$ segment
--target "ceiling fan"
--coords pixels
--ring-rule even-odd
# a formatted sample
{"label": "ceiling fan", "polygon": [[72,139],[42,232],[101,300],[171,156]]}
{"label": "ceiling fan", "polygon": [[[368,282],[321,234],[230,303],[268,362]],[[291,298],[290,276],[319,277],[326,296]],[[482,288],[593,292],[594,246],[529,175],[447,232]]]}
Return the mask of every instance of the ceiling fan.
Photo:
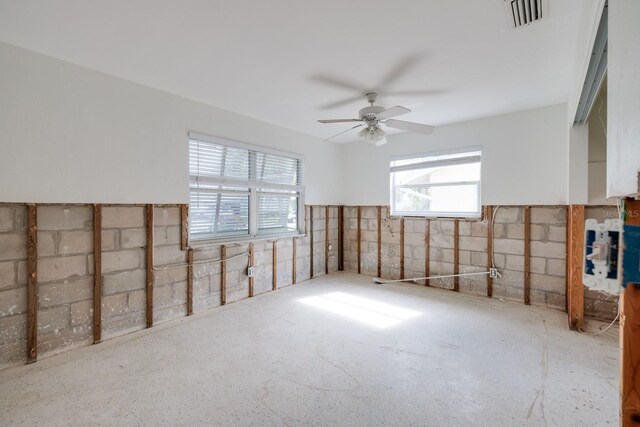
{"label": "ceiling fan", "polygon": [[430,134],[434,131],[435,127],[429,125],[393,119],[393,118],[411,111],[407,108],[400,106],[396,106],[386,109],[383,107],[374,105],[377,95],[375,92],[370,92],[365,95],[370,106],[360,109],[358,119],[337,119],[317,120],[321,123],[335,123],[362,122],[350,128],[324,140],[327,141],[357,128],[364,127],[358,134],[364,140],[377,146],[383,145],[387,143],[386,134],[381,125],[413,133]]}

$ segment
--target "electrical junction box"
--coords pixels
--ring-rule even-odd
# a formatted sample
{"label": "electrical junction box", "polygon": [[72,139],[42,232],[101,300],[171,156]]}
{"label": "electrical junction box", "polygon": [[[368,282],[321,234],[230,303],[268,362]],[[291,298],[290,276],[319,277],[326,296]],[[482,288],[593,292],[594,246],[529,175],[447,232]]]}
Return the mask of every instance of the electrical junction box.
{"label": "electrical junction box", "polygon": [[584,261],[583,268],[583,281],[584,285],[593,290],[602,291],[607,293],[616,295],[620,292],[620,288],[618,278],[618,260],[620,237],[622,229],[622,221],[619,219],[607,219],[603,223],[599,223],[595,220],[589,219],[585,221]]}
{"label": "electrical junction box", "polygon": [[247,276],[250,277],[254,277],[255,273],[255,267],[247,267]]}

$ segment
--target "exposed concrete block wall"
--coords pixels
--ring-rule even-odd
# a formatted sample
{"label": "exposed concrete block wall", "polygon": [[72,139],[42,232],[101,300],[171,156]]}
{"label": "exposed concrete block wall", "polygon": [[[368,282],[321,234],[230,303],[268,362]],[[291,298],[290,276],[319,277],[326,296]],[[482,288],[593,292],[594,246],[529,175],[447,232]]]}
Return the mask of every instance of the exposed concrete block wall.
{"label": "exposed concrete block wall", "polygon": [[67,348],[90,343],[92,339],[93,276],[93,210],[88,207],[58,205],[39,207],[37,213],[38,286],[39,284],[37,325],[38,331],[38,353],[42,355]]}
{"label": "exposed concrete block wall", "polygon": [[185,316],[187,309],[187,276],[188,272],[186,267],[176,267],[176,265],[183,265],[186,260],[186,253],[181,248],[181,212],[179,207],[155,207],[153,216],[154,222],[154,289],[153,293],[154,323],[158,323]]}
{"label": "exposed concrete block wall", "polygon": [[[38,357],[93,343],[93,296],[94,282],[93,207],[79,205],[43,205],[37,207],[38,269]],[[146,215],[144,206],[119,205],[102,207],[102,338],[107,339],[146,328]],[[27,206],[18,204],[0,204],[0,367],[26,361],[27,310]],[[187,314],[187,252],[181,249],[181,211],[177,206],[155,206],[154,211],[154,271],[153,314],[154,324],[182,317]],[[203,311],[221,304],[221,282],[220,245],[194,249],[193,285],[194,312]],[[311,225],[308,205],[305,212],[307,236],[296,237],[296,283],[310,279],[310,249],[312,228],[314,240],[314,277],[325,275],[325,206],[314,206],[314,219]],[[249,297],[249,281],[247,274],[249,243],[226,244],[226,304]],[[273,240],[254,241],[254,295],[271,291],[273,286]],[[293,237],[276,240],[277,289],[293,284]],[[338,271],[338,208],[332,205],[329,209],[329,272]]]}
{"label": "exposed concrete block wall", "polygon": [[[566,207],[530,207],[530,298],[532,304],[564,310],[566,295]],[[454,219],[431,219],[406,217],[404,229],[404,278],[425,276],[425,250],[429,250],[429,276],[454,274]],[[494,263],[502,277],[493,280],[493,297],[516,301],[524,301],[524,207],[494,207],[493,248]],[[478,221],[468,221],[460,219],[458,223],[459,238],[458,243],[459,273],[485,272],[489,269],[487,250],[489,225],[486,220]],[[400,217],[389,217],[388,207],[382,207],[381,250],[382,278],[400,279]],[[377,206],[361,206],[361,273],[377,277]],[[357,272],[357,207],[344,207],[345,241],[345,270]],[[587,290],[585,294],[585,315],[604,319],[613,319],[616,314],[616,302],[618,298]],[[480,295],[487,295],[487,275],[459,277],[459,291]],[[454,278],[429,280],[429,286],[454,289]],[[429,230],[428,249],[425,240],[427,226]]]}
{"label": "exposed concrete block wall", "polygon": [[145,289],[146,277],[146,225],[145,208],[137,206],[119,206],[115,207],[102,207],[102,262],[103,284],[102,307],[102,334],[104,339],[110,338],[145,328],[146,304],[146,293]]}
{"label": "exposed concrete block wall", "polygon": [[24,205],[0,205],[0,364],[21,362],[26,360],[27,313],[27,209]]}

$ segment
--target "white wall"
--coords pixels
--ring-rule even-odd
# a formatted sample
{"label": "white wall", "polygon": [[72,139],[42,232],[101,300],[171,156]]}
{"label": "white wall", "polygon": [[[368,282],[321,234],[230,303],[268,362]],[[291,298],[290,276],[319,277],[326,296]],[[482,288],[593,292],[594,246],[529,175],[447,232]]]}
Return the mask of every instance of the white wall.
{"label": "white wall", "polygon": [[567,202],[568,184],[568,143],[567,104],[553,106],[438,127],[432,135],[400,134],[390,137],[391,141],[383,147],[374,147],[361,141],[344,145],[341,150],[342,189],[341,202],[347,204],[376,205],[389,203],[389,162],[392,155],[403,155],[463,147],[482,146],[482,203],[495,205],[508,204],[563,204]]}
{"label": "white wall", "polygon": [[[188,203],[188,155],[187,132],[193,131],[303,154],[305,158],[306,204],[334,204],[338,198],[338,147],[309,136],[153,89],[6,44],[0,44],[0,202],[137,203]],[[211,85],[221,85],[225,83],[212,81]]]}
{"label": "white wall", "polygon": [[571,126],[569,130],[568,159],[568,196],[567,203],[572,204],[586,204],[588,201],[588,163],[589,129],[587,124]]}
{"label": "white wall", "polygon": [[638,193],[638,173],[640,169],[640,59],[639,51],[640,27],[637,22],[640,15],[640,0],[616,0],[609,3],[608,75],[607,172],[607,197],[620,197]]}

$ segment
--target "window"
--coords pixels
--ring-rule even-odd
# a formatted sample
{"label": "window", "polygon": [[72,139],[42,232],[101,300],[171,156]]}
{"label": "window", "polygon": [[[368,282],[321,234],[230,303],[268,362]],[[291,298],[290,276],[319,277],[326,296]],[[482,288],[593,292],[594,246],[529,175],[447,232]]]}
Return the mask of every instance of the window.
{"label": "window", "polygon": [[191,238],[197,240],[209,239],[230,240],[260,236],[296,234],[302,229],[301,223],[304,204],[304,188],[302,184],[302,158],[298,155],[267,150],[217,138],[190,133],[189,144],[190,202],[189,225]]}
{"label": "window", "polygon": [[393,159],[390,164],[391,198],[392,214],[397,215],[415,215],[461,217],[480,216],[480,183],[481,153],[478,149],[474,151],[447,153],[435,153],[406,158]]}

